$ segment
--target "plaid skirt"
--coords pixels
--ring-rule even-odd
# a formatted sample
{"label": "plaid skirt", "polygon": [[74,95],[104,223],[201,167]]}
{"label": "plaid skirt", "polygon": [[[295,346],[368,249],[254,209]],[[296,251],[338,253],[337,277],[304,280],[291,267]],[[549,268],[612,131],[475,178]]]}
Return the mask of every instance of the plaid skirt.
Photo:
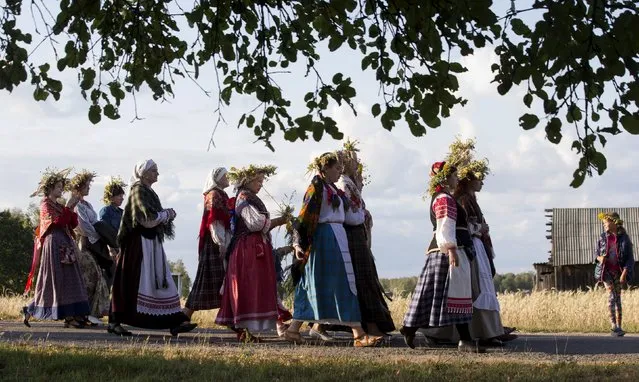
{"label": "plaid skirt", "polygon": [[394,331],[395,329],[391,314],[384,298],[385,298],[379,279],[372,253],[367,244],[367,232],[364,224],[356,226],[351,226],[345,225],[345,228],[354,271],[357,290],[357,294],[363,323],[376,323],[380,330],[386,333]]}
{"label": "plaid skirt", "polygon": [[[448,289],[449,260],[447,255],[440,252],[435,252],[426,255],[426,261],[414,292],[413,292],[410,304],[404,318],[404,326],[421,328],[446,326],[450,325],[470,323],[472,319],[472,313],[457,314],[447,313],[446,304]],[[464,250],[458,249],[458,256],[466,256]]]}
{"label": "plaid skirt", "polygon": [[219,251],[219,246],[214,243],[210,235],[206,235],[203,247],[199,254],[199,259],[197,273],[191,290],[185,305],[186,308],[196,311],[201,310],[207,310],[220,308],[221,304],[221,288],[224,280],[225,274],[222,257]]}
{"label": "plaid skirt", "polygon": [[65,252],[76,251],[76,246],[72,239],[60,227],[54,226],[50,233],[46,235],[42,244],[41,261],[36,283],[34,299],[28,306],[29,313],[36,319],[60,320],[68,317],[89,315],[90,311],[87,293],[80,266],[77,260],[70,264],[63,264],[61,260]]}

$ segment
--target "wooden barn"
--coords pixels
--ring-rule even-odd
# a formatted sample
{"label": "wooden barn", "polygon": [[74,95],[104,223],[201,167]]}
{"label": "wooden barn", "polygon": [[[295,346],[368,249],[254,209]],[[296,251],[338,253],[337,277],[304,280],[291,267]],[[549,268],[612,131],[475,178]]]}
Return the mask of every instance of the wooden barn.
{"label": "wooden barn", "polygon": [[[602,225],[597,216],[600,211],[617,211],[621,218],[633,244],[637,245],[639,241],[639,206],[630,208],[558,208],[545,210],[546,216],[549,220],[546,224],[548,233],[547,237],[551,243],[548,263],[533,263],[536,272],[535,285],[536,290],[552,289],[563,290],[576,290],[594,286],[594,254],[596,243],[602,231]],[[639,263],[635,263],[635,276],[639,277]],[[634,254],[635,262],[639,261],[639,251],[635,249]]]}

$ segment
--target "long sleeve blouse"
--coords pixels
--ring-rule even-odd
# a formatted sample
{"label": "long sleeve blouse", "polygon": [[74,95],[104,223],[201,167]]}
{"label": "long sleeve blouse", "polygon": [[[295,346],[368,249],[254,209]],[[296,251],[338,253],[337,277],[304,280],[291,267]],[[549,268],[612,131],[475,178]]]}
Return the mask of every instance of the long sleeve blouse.
{"label": "long sleeve blouse", "polygon": [[435,198],[433,202],[432,208],[434,212],[436,220],[436,226],[435,235],[438,247],[441,252],[445,253],[450,249],[457,248],[456,230],[457,208],[456,202],[449,194],[442,193]]}

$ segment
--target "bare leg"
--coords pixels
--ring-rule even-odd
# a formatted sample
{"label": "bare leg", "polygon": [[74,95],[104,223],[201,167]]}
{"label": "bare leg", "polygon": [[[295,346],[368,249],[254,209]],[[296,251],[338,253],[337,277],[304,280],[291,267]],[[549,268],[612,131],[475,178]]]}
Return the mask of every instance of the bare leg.
{"label": "bare leg", "polygon": [[361,326],[356,326],[352,328],[354,340],[354,347],[373,347],[378,345],[382,339],[382,337],[376,336],[367,335]]}
{"label": "bare leg", "polygon": [[192,316],[195,311],[191,309],[185,307],[183,310],[184,313],[189,319],[190,320]]}

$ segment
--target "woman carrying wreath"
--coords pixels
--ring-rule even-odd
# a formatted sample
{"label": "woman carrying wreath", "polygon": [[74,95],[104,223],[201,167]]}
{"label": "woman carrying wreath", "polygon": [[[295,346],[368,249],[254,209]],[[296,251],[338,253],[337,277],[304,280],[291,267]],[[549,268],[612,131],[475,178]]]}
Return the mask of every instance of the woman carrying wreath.
{"label": "woman carrying wreath", "polygon": [[470,263],[474,258],[473,244],[469,233],[466,212],[456,201],[451,194],[458,182],[457,169],[446,162],[436,162],[431,168],[429,192],[432,197],[430,204],[430,216],[434,231],[426,256],[426,261],[404,319],[404,325],[400,331],[409,347],[414,348],[415,332],[421,328],[455,325],[460,335],[458,350],[466,352],[485,352],[472,341],[469,329],[473,311],[471,285],[471,268]]}
{"label": "woman carrying wreath", "polygon": [[286,223],[286,219],[282,217],[272,219],[262,200],[257,195],[262,188],[265,179],[275,174],[276,166],[251,166],[241,169],[231,168],[228,174],[229,180],[235,185],[236,191],[232,224],[233,237],[227,251],[228,263],[223,289],[221,306],[216,319],[216,324],[228,326],[238,333],[238,340],[248,342],[256,342],[260,340],[251,335],[251,331],[258,332],[276,329],[276,323],[280,314],[284,314],[278,307],[275,264],[272,249],[270,230]]}
{"label": "woman carrying wreath", "polygon": [[79,201],[73,194],[64,206],[58,202],[68,181],[67,177],[70,170],[58,171],[54,169],[46,169],[37,189],[31,196],[43,196],[40,206],[40,223],[36,231],[33,260],[25,291],[25,295],[30,292],[36,271],[37,277],[33,301],[23,308],[23,323],[29,327],[29,319],[33,317],[44,320],[64,320],[65,327],[84,328],[84,318],[89,312],[89,304],[80,266],[78,260],[78,251],[71,232],[78,224],[78,218],[73,209]]}
{"label": "woman carrying wreath", "polygon": [[198,267],[194,283],[185,305],[184,313],[190,318],[195,311],[221,308],[221,289],[225,275],[224,259],[231,237],[230,227],[231,217],[229,210],[229,198],[224,189],[229,186],[226,167],[219,167],[208,174],[203,190],[204,204],[204,209],[200,226],[198,248]]}
{"label": "woman carrying wreath", "polygon": [[157,164],[152,160],[144,160],[136,164],[131,182],[132,183],[118,235],[118,242],[121,252],[117,262],[112,293],[111,313],[109,319],[109,332],[121,336],[129,336],[131,332],[123,328],[121,324],[150,329],[169,329],[172,336],[193,330],[197,325],[190,323],[188,318],[182,311],[178,292],[174,282],[163,246],[164,239],[174,237],[174,220],[177,214],[172,208],[164,209],[152,186],[157,181],[159,173]]}
{"label": "woman carrying wreath", "polygon": [[339,179],[343,169],[336,153],[326,153],[315,159],[312,166],[318,173],[312,180],[304,196],[303,205],[294,227],[295,231],[294,242],[295,255],[303,268],[295,290],[293,321],[284,336],[288,341],[297,343],[303,341],[299,331],[304,321],[326,324],[346,325],[352,328],[355,347],[377,346],[383,337],[367,335],[361,325],[362,318],[358,301],[358,294],[346,232],[344,228],[345,211],[348,207],[348,201],[345,194],[334,185]]}

